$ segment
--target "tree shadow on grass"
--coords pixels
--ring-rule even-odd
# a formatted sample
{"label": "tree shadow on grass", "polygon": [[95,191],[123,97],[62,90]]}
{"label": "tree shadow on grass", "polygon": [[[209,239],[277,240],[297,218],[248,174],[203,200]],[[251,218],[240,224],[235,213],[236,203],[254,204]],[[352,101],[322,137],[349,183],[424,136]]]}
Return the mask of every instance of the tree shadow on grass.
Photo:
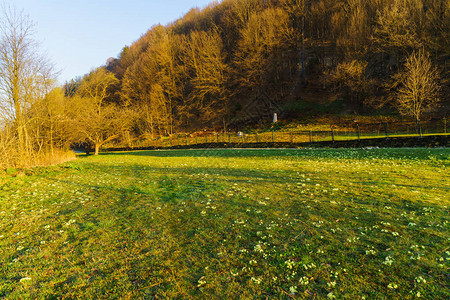
{"label": "tree shadow on grass", "polygon": [[[227,239],[244,248],[246,242],[254,246],[253,232],[259,228],[256,223],[261,217],[245,210],[251,207],[253,202],[245,202],[238,196],[219,198],[216,216],[205,218],[200,214],[206,207],[192,205],[190,214],[181,213],[178,199],[187,198],[194,201],[201,201],[201,194],[213,189],[221,182],[225,182],[224,188],[231,187],[235,183],[254,181],[270,190],[274,183],[289,184],[297,182],[296,171],[270,171],[245,168],[203,167],[151,167],[147,165],[133,164],[119,165],[92,163],[98,174],[118,172],[132,179],[125,181],[127,185],[121,186],[103,183],[79,183],[64,179],[54,179],[69,185],[82,185],[85,189],[94,191],[102,201],[91,202],[89,210],[80,212],[80,218],[87,219],[92,229],[86,226],[86,230],[109,247],[107,252],[100,248],[96,250],[98,255],[115,261],[101,268],[96,283],[103,279],[113,277],[115,269],[121,268],[126,276],[121,284],[136,289],[147,287],[150,294],[154,295],[173,288],[171,280],[175,280],[189,290],[203,274],[203,267],[218,260],[216,253],[221,246],[221,241]],[[379,220],[389,220],[395,218],[403,209],[404,203],[393,204],[390,199],[374,199],[364,196],[355,199],[348,194],[341,205],[331,209],[326,197],[323,202],[314,202],[315,198],[307,198],[307,204],[300,201],[303,197],[299,196],[292,199],[286,198],[286,203],[276,202],[257,209],[267,210],[266,223],[277,221],[286,210],[293,216],[301,216],[303,225],[297,227],[297,231],[283,230],[278,238],[293,246],[298,239],[313,240],[314,235],[328,237],[326,229],[320,230],[307,225],[306,220],[336,220],[345,218],[352,221],[349,232],[355,228],[378,224]],[[139,155],[159,157],[177,157],[186,156],[186,151],[181,155],[177,153],[162,153],[158,151],[145,151]],[[235,218],[249,218],[248,229],[238,231],[232,227]],[[429,204],[408,202],[410,210],[421,211],[423,207],[434,207]],[[383,250],[391,246],[384,240],[376,240],[378,247]],[[377,206],[380,210],[369,213],[360,206],[373,208]],[[117,284],[112,281],[104,285],[106,289],[113,288]],[[109,234],[107,239],[98,235],[97,231]],[[240,262],[237,256],[230,258],[231,263]],[[381,208],[388,204],[393,208],[386,211]],[[142,185],[137,180],[147,176]],[[245,236],[242,243],[236,235]],[[153,273],[149,273],[147,266],[152,266]],[[89,267],[97,269],[97,265],[90,263]],[[161,282],[161,287],[153,284]],[[309,209],[305,210],[306,205],[311,205]],[[68,215],[75,212],[67,210]],[[308,184],[315,186],[316,181]],[[152,185],[148,190],[146,184]],[[116,256],[108,256],[116,252]]]}
{"label": "tree shadow on grass", "polygon": [[283,157],[317,159],[325,158],[338,159],[365,159],[369,158],[386,159],[430,160],[429,159],[449,161],[450,150],[446,148],[371,148],[369,149],[199,149],[177,150],[148,150],[115,152],[105,152],[100,154],[107,156],[122,156],[126,155],[139,156],[164,157],[221,157],[225,158],[230,157]]}

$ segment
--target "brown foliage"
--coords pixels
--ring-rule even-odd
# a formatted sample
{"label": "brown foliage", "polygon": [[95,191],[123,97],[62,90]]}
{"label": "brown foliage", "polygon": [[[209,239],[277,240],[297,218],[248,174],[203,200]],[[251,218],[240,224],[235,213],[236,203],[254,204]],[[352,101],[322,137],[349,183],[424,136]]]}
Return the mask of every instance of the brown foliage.
{"label": "brown foliage", "polygon": [[150,136],[167,135],[177,131],[216,125],[224,119],[233,119],[246,104],[250,102],[262,91],[280,105],[306,98],[321,101],[332,101],[327,85],[326,78],[352,106],[356,112],[367,108],[367,103],[382,103],[381,99],[392,99],[400,87],[398,80],[392,84],[392,74],[397,72],[411,53],[423,48],[431,54],[430,59],[439,67],[444,79],[448,78],[450,3],[444,0],[268,0],[226,0],[215,2],[203,9],[194,8],[183,17],[167,26],[156,25],[129,47],[125,47],[119,58],[109,68],[121,82],[115,88],[123,101],[139,108],[140,118],[135,127],[135,134],[145,133]]}

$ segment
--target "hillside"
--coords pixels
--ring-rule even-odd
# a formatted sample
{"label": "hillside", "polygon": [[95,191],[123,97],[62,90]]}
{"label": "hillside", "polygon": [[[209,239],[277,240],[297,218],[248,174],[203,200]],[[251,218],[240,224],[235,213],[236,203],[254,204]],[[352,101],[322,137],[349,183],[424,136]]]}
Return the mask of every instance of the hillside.
{"label": "hillside", "polygon": [[[361,113],[397,113],[395,102],[396,93],[402,84],[398,79],[405,75],[405,62],[410,54],[423,50],[439,71],[441,105],[426,112],[443,117],[448,111],[450,49],[448,44],[449,34],[450,3],[444,0],[398,0],[391,2],[372,0],[339,1],[331,0],[308,1],[302,0],[261,1],[257,0],[226,0],[214,3],[202,10],[194,8],[182,18],[166,26],[156,25],[129,47],[125,47],[117,59],[109,60],[106,68],[115,74],[120,81],[111,92],[110,99],[139,105],[152,116],[152,120],[146,120],[155,130],[164,132],[230,123],[261,118],[266,111],[284,113],[289,119],[307,115]],[[273,104],[269,109],[260,99],[261,94]],[[255,114],[252,119],[243,115]],[[242,110],[250,104],[250,109]]]}

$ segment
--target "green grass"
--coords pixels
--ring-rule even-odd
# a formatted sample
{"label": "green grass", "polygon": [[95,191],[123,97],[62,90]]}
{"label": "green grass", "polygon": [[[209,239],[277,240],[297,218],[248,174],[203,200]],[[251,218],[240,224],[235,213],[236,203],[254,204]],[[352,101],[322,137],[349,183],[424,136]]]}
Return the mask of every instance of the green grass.
{"label": "green grass", "polygon": [[[165,137],[160,140],[144,140],[134,143],[133,147],[153,147],[166,148],[174,146],[182,146],[207,143],[251,143],[264,142],[269,143],[274,141],[278,143],[282,142],[289,143],[305,143],[316,142],[333,141],[331,131],[311,131],[311,137],[308,131],[303,130],[301,131],[274,131],[258,132],[246,133],[244,137],[233,134],[225,134],[202,136],[192,137],[180,136],[177,138],[169,137]],[[358,140],[358,136],[356,132],[342,131],[334,131],[334,141],[343,141]],[[369,133],[365,132],[360,134],[360,139],[385,139],[386,135],[382,132],[376,133],[377,132]],[[388,138],[407,137],[412,138],[421,136],[417,134],[395,133],[389,133]],[[449,136],[450,134],[446,133],[423,133],[422,137],[431,136]],[[117,145],[111,143],[105,148],[124,147],[130,147],[125,144]]]}
{"label": "green grass", "polygon": [[[388,134],[388,138],[408,137],[411,138],[415,137],[438,136],[449,136],[450,134],[446,133],[428,133],[420,135],[418,134],[411,134],[391,133],[393,134]],[[335,140],[338,141],[357,140],[358,138],[357,133],[350,133],[343,135],[342,134],[338,132],[335,136]],[[374,138],[385,139],[386,135],[382,133],[377,134],[377,133],[370,134],[364,133],[360,134],[360,139],[376,139]],[[331,136],[328,136],[324,138],[317,138],[317,141],[329,141],[333,140]]]}
{"label": "green grass", "polygon": [[313,150],[217,150],[149,151],[105,154],[97,157],[80,156],[79,160],[61,165],[0,176],[0,298],[17,299],[101,298],[110,299],[319,299],[323,298],[352,299],[413,299],[420,296],[426,299],[449,299],[448,275],[450,255],[449,216],[448,210],[450,177],[448,172],[450,153],[449,149],[390,149],[354,150],[317,149]]}

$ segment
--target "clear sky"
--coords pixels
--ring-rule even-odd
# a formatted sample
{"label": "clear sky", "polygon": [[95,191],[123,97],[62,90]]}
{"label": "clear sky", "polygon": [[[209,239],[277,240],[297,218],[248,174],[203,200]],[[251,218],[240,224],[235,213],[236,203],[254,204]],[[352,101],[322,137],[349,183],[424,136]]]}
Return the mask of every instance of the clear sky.
{"label": "clear sky", "polygon": [[36,38],[41,44],[41,48],[61,72],[59,78],[60,84],[64,82],[87,73],[93,68],[104,65],[109,57],[117,57],[124,46],[129,45],[143,34],[155,24],[165,25],[181,17],[193,7],[203,8],[214,0],[62,0],[0,0],[1,3],[9,4],[26,13],[36,24]]}

